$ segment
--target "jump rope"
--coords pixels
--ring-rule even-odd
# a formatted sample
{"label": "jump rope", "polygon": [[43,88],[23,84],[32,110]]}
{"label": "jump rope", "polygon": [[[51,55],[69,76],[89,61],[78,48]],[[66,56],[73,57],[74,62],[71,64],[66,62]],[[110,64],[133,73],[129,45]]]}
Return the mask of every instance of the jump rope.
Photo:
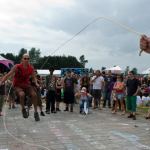
{"label": "jump rope", "polygon": [[[131,28],[128,26],[119,22],[120,21],[116,21],[110,18],[104,17],[100,17],[96,18],[90,22],[85,26],[78,32],[72,36],[72,37],[61,44],[50,54],[52,55],[58,51],[58,50],[66,45],[70,42],[77,36],[91,25],[99,20],[105,20],[114,24],[121,27],[122,28],[136,35],[140,36],[143,34],[141,33],[136,31],[132,28]],[[6,102],[4,105],[4,109],[3,122],[4,128],[8,135],[10,136],[17,141],[21,143],[23,143],[29,146],[33,147],[37,147],[42,148],[46,150],[51,150],[50,148],[40,145],[32,143],[27,142],[24,140],[20,139],[16,137],[11,133],[9,131],[6,125]],[[49,59],[49,56],[45,61],[41,67],[41,70],[48,61]],[[9,97],[9,96],[11,88],[12,88],[12,84],[8,92],[8,94],[6,100],[7,102]]]}

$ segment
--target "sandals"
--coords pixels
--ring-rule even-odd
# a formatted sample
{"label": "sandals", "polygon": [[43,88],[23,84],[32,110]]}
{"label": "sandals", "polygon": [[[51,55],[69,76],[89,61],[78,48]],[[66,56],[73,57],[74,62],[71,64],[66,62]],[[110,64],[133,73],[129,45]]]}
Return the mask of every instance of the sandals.
{"label": "sandals", "polygon": [[112,111],[112,114],[116,114],[116,111]]}

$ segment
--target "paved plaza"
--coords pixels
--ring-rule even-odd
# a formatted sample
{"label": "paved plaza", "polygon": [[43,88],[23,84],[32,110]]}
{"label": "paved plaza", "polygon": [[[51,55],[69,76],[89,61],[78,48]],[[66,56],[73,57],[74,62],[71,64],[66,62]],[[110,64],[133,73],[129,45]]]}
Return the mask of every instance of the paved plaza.
{"label": "paved plaza", "polygon": [[[146,120],[140,115],[137,116],[137,120],[128,119],[127,116],[121,116],[118,112],[118,115],[111,114],[110,109],[106,108],[102,110],[91,110],[89,115],[80,115],[78,105],[75,105],[74,113],[61,111],[56,114],[48,114],[44,117],[39,117],[41,118],[40,122],[35,122],[33,117],[33,113],[32,109],[28,119],[23,119],[19,108],[9,110],[6,105],[5,112],[4,122],[2,116],[0,119],[0,150],[150,150],[150,120]],[[61,109],[64,109],[63,105]]]}

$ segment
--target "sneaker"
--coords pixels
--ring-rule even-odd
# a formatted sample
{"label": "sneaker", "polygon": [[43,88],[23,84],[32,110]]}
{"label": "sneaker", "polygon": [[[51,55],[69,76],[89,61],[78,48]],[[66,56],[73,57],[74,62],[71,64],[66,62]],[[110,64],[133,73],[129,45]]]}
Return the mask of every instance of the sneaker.
{"label": "sneaker", "polygon": [[71,109],[70,112],[73,112],[73,109]]}
{"label": "sneaker", "polygon": [[34,115],[35,121],[40,121],[39,115],[38,112],[34,112]]}
{"label": "sneaker", "polygon": [[69,111],[67,106],[66,109],[63,111]]}
{"label": "sneaker", "polygon": [[12,107],[14,110],[16,108],[14,104]]}
{"label": "sneaker", "polygon": [[127,117],[130,118],[134,117],[133,116],[133,114],[131,114]]}
{"label": "sneaker", "polygon": [[46,114],[50,114],[50,111],[48,110],[47,109]]}
{"label": "sneaker", "polygon": [[45,116],[44,112],[42,110],[40,114],[41,116]]}
{"label": "sneaker", "polygon": [[125,115],[125,111],[124,110],[121,114],[121,115]]}
{"label": "sneaker", "polygon": [[51,113],[58,113],[55,111],[51,111]]}
{"label": "sneaker", "polygon": [[56,111],[62,111],[58,108],[56,108]]}
{"label": "sneaker", "polygon": [[102,107],[99,107],[99,110],[103,110]]}
{"label": "sneaker", "polygon": [[134,119],[132,120],[136,120],[136,116],[134,114],[132,118]]}
{"label": "sneaker", "polygon": [[73,107],[70,107],[70,112],[73,112]]}
{"label": "sneaker", "polygon": [[116,114],[116,113],[115,109],[113,112],[112,110],[112,114]]}
{"label": "sneaker", "polygon": [[27,109],[22,109],[22,112],[23,118],[28,118],[28,114],[26,110]]}

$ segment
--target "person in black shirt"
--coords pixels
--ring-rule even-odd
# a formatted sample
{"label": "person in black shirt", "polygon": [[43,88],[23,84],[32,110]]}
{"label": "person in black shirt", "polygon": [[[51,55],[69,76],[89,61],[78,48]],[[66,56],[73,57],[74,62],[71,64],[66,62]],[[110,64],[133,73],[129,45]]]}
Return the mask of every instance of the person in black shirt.
{"label": "person in black shirt", "polygon": [[127,108],[130,113],[131,114],[127,117],[129,118],[133,118],[133,120],[136,120],[135,111],[136,113],[136,97],[139,90],[140,83],[139,83],[138,79],[135,78],[134,73],[135,72],[131,71],[128,73],[128,77],[130,78],[127,79],[126,86],[127,102]]}
{"label": "person in black shirt", "polygon": [[73,112],[74,96],[74,88],[76,81],[71,75],[71,73],[72,72],[68,71],[65,78],[63,83],[64,93],[64,102],[66,105],[66,109],[63,111],[69,111],[69,103],[70,105],[70,112]]}
{"label": "person in black shirt", "polygon": [[112,90],[111,86],[113,81],[113,77],[111,72],[110,70],[106,76],[105,74],[104,81],[105,81],[104,84],[104,101],[103,106],[105,109],[106,105],[106,101],[108,101],[108,107],[111,108],[111,97],[110,99]]}

